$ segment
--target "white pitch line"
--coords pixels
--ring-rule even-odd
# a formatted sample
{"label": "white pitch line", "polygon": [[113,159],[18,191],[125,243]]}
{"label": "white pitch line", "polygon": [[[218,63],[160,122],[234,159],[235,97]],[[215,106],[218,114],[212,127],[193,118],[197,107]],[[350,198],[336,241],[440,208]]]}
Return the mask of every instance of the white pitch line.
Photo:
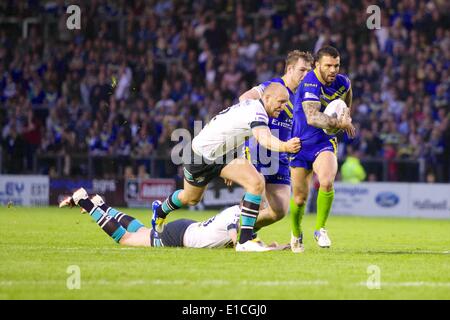
{"label": "white pitch line", "polygon": [[252,281],[248,281],[246,280],[240,283],[243,285],[262,286],[310,286],[325,285],[329,285],[328,281],[319,280],[305,281]]}
{"label": "white pitch line", "polygon": [[[215,280],[204,280],[196,281],[179,279],[173,280],[153,279],[155,280],[135,280],[125,281],[95,280],[81,280],[81,286],[108,286],[115,285],[127,287],[149,285],[160,286],[164,285],[175,286],[184,286],[188,285],[203,286],[222,286],[233,285],[277,287],[321,286],[333,286],[334,284],[324,280],[286,281],[257,281],[247,280],[241,281]],[[61,280],[8,280],[0,281],[0,287],[9,287],[21,285],[33,286],[37,286],[53,285],[66,287],[66,279]],[[443,287],[445,288],[450,287],[450,282],[441,282],[418,281],[414,282],[381,282],[379,287]],[[344,286],[358,286],[367,287],[367,282],[360,282],[356,283],[344,284]],[[336,285],[342,286],[342,283],[336,283]]]}
{"label": "white pitch line", "polygon": [[[450,282],[435,282],[420,281],[416,282],[380,282],[380,286],[381,288],[386,287],[450,287]],[[359,286],[367,286],[367,282],[361,282],[356,284]]]}

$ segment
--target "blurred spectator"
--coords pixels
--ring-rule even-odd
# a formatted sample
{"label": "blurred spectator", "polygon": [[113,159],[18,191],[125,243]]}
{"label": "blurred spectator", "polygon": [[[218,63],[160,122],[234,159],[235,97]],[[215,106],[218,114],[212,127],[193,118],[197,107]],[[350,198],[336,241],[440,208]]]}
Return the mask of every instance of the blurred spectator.
{"label": "blurred spectator", "polygon": [[145,165],[139,165],[138,168],[138,173],[137,175],[139,179],[146,179],[150,178],[150,176],[147,171],[147,169]]}
{"label": "blurred spectator", "polygon": [[21,135],[17,131],[16,126],[11,126],[8,131],[8,132],[2,141],[2,147],[5,152],[3,153],[4,157],[4,165],[8,173],[18,174],[23,173],[26,144]]}
{"label": "blurred spectator", "polygon": [[354,150],[352,146],[348,144],[347,149],[347,156],[344,162],[341,167],[341,177],[343,182],[358,183],[364,181],[366,177],[366,173],[363,166],[361,164],[359,158],[359,152]]}
{"label": "blurred spectator", "polygon": [[435,183],[436,181],[436,177],[434,173],[430,171],[430,172],[427,173],[426,178],[426,182],[429,183]]}
{"label": "blurred spectator", "polygon": [[136,179],[136,177],[134,173],[133,167],[131,166],[126,166],[124,170],[124,171],[123,175],[124,179]]}
{"label": "blurred spectator", "polygon": [[396,158],[397,153],[392,143],[389,143],[384,146],[383,154],[383,158],[388,162],[388,181],[396,181],[398,177],[398,164],[393,161],[392,160]]}

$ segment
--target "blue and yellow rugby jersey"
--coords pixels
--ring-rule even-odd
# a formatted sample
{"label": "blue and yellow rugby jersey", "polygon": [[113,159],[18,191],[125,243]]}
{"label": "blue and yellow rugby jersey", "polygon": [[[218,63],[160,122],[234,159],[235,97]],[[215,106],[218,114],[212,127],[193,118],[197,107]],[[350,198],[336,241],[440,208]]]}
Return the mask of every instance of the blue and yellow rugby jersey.
{"label": "blue and yellow rugby jersey", "polygon": [[317,144],[321,142],[328,141],[332,136],[326,134],[323,129],[308,125],[304,111],[302,106],[303,102],[310,101],[316,101],[321,103],[321,107],[320,111],[323,112],[326,106],[332,101],[339,98],[344,100],[351,86],[351,82],[347,76],[341,74],[337,74],[336,78],[331,85],[327,86],[318,79],[317,70],[314,69],[307,73],[307,74],[301,83],[295,95],[294,104],[294,117],[292,135],[301,139],[302,147]]}
{"label": "blue and yellow rugby jersey", "polygon": [[[276,135],[280,140],[284,141],[288,141],[291,137],[293,121],[293,105],[295,94],[287,87],[282,78],[278,77],[262,83],[254,88],[260,92],[261,96],[267,86],[274,82],[279,83],[286,87],[289,93],[289,100],[277,118],[269,117],[269,127],[272,132],[276,132],[273,130],[278,130],[278,135]],[[260,146],[267,154],[272,159],[279,159],[280,165],[289,165],[288,154],[286,153],[279,153],[268,150],[267,151]],[[249,142],[248,145],[251,151],[251,153],[253,156],[256,152],[257,144],[253,137]]]}

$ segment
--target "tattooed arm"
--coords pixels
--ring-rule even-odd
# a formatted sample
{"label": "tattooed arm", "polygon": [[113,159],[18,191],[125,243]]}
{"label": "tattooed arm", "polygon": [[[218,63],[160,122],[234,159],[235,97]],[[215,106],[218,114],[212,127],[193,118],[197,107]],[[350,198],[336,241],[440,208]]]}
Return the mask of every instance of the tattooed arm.
{"label": "tattooed arm", "polygon": [[350,116],[350,109],[346,108],[343,115],[338,118],[334,118],[327,115],[319,111],[320,109],[320,103],[313,101],[303,101],[303,107],[306,117],[308,124],[319,128],[328,129],[332,129],[336,128],[343,129],[346,131],[350,138],[354,138],[356,133],[354,126],[352,124],[352,120]]}
{"label": "tattooed arm", "polygon": [[306,116],[307,123],[312,126],[325,129],[329,129],[338,128],[340,123],[337,118],[333,118],[319,111],[321,106],[320,102],[314,101],[306,101],[302,103],[304,112]]}

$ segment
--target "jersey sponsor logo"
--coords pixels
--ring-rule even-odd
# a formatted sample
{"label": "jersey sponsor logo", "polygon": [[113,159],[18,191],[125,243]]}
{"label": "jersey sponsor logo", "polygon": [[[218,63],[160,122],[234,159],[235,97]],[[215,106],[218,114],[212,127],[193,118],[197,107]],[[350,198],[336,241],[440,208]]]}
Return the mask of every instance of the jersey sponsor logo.
{"label": "jersey sponsor logo", "polygon": [[292,127],[292,120],[290,119],[286,119],[286,121],[280,121],[276,119],[272,119],[272,123],[270,123],[274,126],[282,127],[287,129],[291,129]]}
{"label": "jersey sponsor logo", "polygon": [[319,96],[318,98],[315,94],[308,92],[306,92],[304,96],[305,99],[315,99],[319,100]]}
{"label": "jersey sponsor logo", "polygon": [[304,87],[317,87],[317,84],[315,83],[304,83]]}

